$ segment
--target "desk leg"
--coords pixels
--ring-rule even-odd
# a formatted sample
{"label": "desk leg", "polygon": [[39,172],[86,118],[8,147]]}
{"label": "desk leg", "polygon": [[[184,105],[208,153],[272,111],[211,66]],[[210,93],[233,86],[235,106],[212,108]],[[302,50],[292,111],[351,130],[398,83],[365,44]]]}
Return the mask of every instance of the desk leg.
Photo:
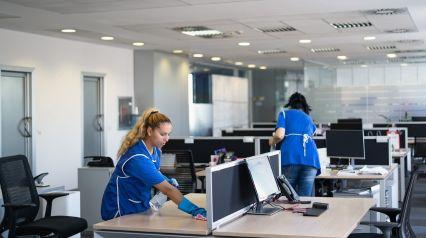
{"label": "desk leg", "polygon": [[402,157],[400,160],[400,169],[401,167],[400,174],[400,182],[399,180],[400,185],[399,190],[400,188],[400,197],[399,201],[402,202],[404,198],[405,194],[405,170],[406,172],[405,163],[406,157]]}

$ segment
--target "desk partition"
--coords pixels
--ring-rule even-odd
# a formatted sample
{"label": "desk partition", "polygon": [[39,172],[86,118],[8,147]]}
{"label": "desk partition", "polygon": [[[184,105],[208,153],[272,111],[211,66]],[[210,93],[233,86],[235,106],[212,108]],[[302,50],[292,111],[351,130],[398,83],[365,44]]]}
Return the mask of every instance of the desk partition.
{"label": "desk partition", "polygon": [[276,122],[253,122],[252,125],[253,128],[270,128],[274,129],[276,126]]}
{"label": "desk partition", "polygon": [[165,150],[191,150],[194,160],[194,164],[208,164],[210,161],[210,155],[214,155],[214,150],[221,148],[226,148],[227,151],[233,151],[238,158],[243,158],[255,155],[255,143],[253,138],[241,137],[198,137],[182,138],[175,137],[177,138],[171,138],[162,149]]}
{"label": "desk partition", "polygon": [[222,130],[221,133],[222,136],[248,136],[255,137],[272,136],[272,134],[275,130],[275,128],[245,128],[243,129],[230,129]]}
{"label": "desk partition", "polygon": [[399,140],[400,148],[403,149],[407,149],[408,147],[408,137],[407,128],[401,127],[375,127],[377,128],[372,128],[364,129],[364,136],[386,136],[387,132],[390,130],[395,130],[398,132],[399,136]]}

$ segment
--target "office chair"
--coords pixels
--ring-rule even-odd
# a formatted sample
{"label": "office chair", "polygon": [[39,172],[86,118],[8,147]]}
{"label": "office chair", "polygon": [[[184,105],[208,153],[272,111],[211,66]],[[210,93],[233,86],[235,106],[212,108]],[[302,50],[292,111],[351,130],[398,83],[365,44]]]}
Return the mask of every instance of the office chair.
{"label": "office chair", "polygon": [[419,175],[425,178],[426,173],[419,171],[415,171],[411,176],[406,192],[401,209],[396,208],[376,207],[371,208],[370,210],[386,214],[390,218],[390,222],[361,222],[361,224],[366,225],[373,225],[381,230],[382,234],[374,233],[358,233],[350,234],[348,238],[413,238],[417,237],[413,231],[410,221],[411,221],[410,215],[412,210],[413,188],[419,185]]}
{"label": "office chair", "polygon": [[176,169],[172,172],[167,171],[163,172],[166,176],[175,178],[179,184],[179,189],[183,195],[195,192],[196,186],[196,177],[193,157],[192,156],[192,151],[188,150],[165,150],[161,153],[168,153],[176,155]]}
{"label": "office chair", "polygon": [[[8,237],[13,237],[31,235],[37,235],[43,237],[68,237],[81,232],[87,228],[87,221],[81,218],[66,216],[51,216],[52,201],[56,198],[68,195],[67,193],[51,193],[38,195],[30,168],[26,157],[22,155],[5,157],[0,158],[0,184],[2,192],[5,211],[5,214],[0,225],[0,234],[7,230],[9,231]],[[35,220],[37,214],[39,209],[39,196],[47,201],[45,217],[40,219]]]}

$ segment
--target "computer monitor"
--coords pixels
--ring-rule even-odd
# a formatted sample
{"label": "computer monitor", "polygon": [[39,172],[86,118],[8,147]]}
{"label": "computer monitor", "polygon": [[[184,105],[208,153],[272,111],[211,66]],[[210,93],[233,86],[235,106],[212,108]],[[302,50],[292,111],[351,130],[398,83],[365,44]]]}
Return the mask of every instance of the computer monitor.
{"label": "computer monitor", "polygon": [[385,136],[364,136],[365,150],[365,160],[356,160],[355,163],[357,165],[379,165],[388,166],[392,163],[391,148],[389,137]]}
{"label": "computer monitor", "polygon": [[330,130],[326,132],[326,136],[327,156],[330,157],[346,158],[351,159],[365,159],[364,140],[363,130]]}
{"label": "computer monitor", "polygon": [[360,118],[347,118],[343,119],[339,119],[338,118],[337,123],[342,124],[346,124],[344,123],[349,124],[347,123],[354,124],[361,124],[362,126],[362,119]]}
{"label": "computer monitor", "polygon": [[250,213],[257,214],[273,214],[281,209],[274,207],[264,207],[262,202],[267,202],[278,194],[280,194],[280,190],[277,184],[268,157],[264,154],[259,155],[245,159],[248,167],[249,173],[256,191],[257,199],[256,209]]}
{"label": "computer monitor", "polygon": [[425,138],[426,136],[426,123],[424,122],[400,122],[395,124],[396,127],[404,127],[408,129],[408,137],[415,137],[419,138],[420,137]]}
{"label": "computer monitor", "polygon": [[330,129],[333,130],[362,130],[362,123],[331,123],[330,125]]}
{"label": "computer monitor", "polygon": [[426,116],[413,116],[412,119],[412,121],[426,121]]}

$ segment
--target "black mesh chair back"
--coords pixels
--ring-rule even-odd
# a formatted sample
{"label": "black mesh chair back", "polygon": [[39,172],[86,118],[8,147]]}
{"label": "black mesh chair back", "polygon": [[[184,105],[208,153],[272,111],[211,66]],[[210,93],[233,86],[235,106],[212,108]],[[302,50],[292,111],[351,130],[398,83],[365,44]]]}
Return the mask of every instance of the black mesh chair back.
{"label": "black mesh chair back", "polygon": [[422,237],[426,237],[426,209],[425,211],[426,203],[426,171],[419,169],[413,174],[414,180],[409,192],[409,198],[407,198],[407,204],[405,204],[406,208],[401,215],[401,220],[400,237],[403,238]]}
{"label": "black mesh chair back", "polygon": [[37,191],[34,183],[32,174],[26,157],[22,155],[13,156],[0,158],[0,183],[3,196],[3,200],[5,204],[9,203],[30,204],[35,204],[35,206],[29,207],[24,207],[14,212],[14,214],[8,214],[7,208],[1,226],[5,228],[9,221],[8,218],[14,217],[17,225],[21,225],[33,221],[38,213],[39,205],[39,200]]}
{"label": "black mesh chair back", "polygon": [[173,173],[165,173],[167,176],[175,178],[179,184],[179,190],[183,193],[181,194],[186,194],[195,192],[196,186],[196,177],[193,157],[191,150],[164,150],[163,153],[175,154],[176,158],[176,167]]}
{"label": "black mesh chair back", "polygon": [[417,173],[413,173],[410,182],[409,186],[406,191],[406,194],[404,202],[401,208],[401,212],[399,218],[400,227],[399,228],[399,237],[402,238],[407,238],[416,237],[413,234],[410,223],[410,219],[409,219],[411,211],[411,206],[412,200],[411,200],[413,192],[418,175]]}

